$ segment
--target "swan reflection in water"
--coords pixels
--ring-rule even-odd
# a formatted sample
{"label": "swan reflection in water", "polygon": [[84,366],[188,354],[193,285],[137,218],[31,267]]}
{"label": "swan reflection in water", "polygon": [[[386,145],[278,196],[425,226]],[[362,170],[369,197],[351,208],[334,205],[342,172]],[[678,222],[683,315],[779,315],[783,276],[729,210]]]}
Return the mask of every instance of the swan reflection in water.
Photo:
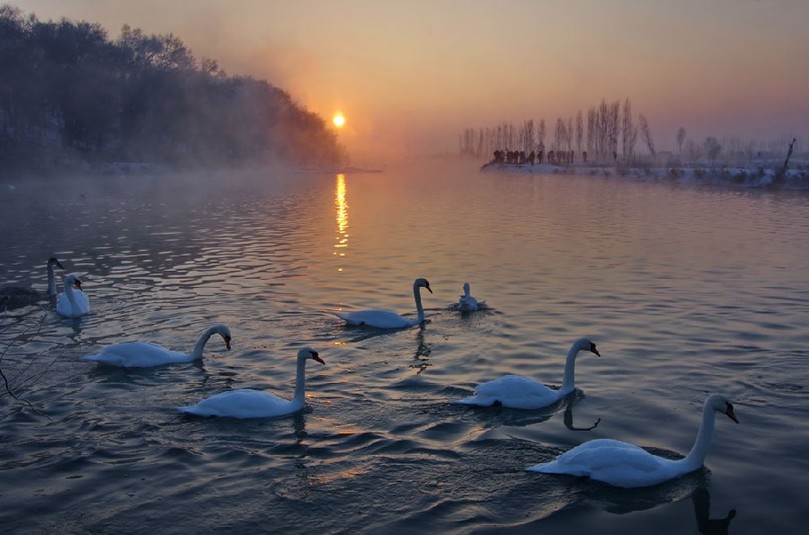
{"label": "swan reflection in water", "polygon": [[710,495],[706,487],[700,487],[691,495],[699,533],[706,535],[721,535],[728,534],[731,521],[736,517],[736,509],[730,509],[725,518],[719,519],[710,519]]}
{"label": "swan reflection in water", "polygon": [[520,409],[512,409],[501,406],[497,406],[485,408],[467,408],[465,412],[473,412],[480,415],[481,419],[491,422],[491,427],[498,425],[504,425],[522,427],[544,422],[548,420],[564,408],[563,421],[566,428],[572,431],[590,431],[594,429],[600,424],[601,418],[597,418],[593,425],[577,427],[574,423],[573,408],[578,401],[584,398],[584,394],[577,390],[557,403],[537,410],[528,411]]}
{"label": "swan reflection in water", "polygon": [[431,349],[430,345],[425,343],[424,335],[425,325],[423,324],[419,326],[416,336],[417,347],[414,356],[414,361],[409,367],[416,369],[416,375],[420,375],[424,370],[433,365],[428,361],[431,353]]}

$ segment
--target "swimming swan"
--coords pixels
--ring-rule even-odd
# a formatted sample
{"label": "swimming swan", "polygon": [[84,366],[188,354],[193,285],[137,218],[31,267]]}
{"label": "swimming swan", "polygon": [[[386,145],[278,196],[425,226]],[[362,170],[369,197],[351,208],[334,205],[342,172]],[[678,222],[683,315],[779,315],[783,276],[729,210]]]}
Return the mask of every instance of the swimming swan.
{"label": "swimming swan", "polygon": [[598,439],[586,442],[560,455],[551,462],[537,464],[526,469],[530,471],[553,474],[563,474],[588,477],[614,486],[628,488],[651,486],[679,477],[698,469],[703,465],[713,432],[716,412],[724,414],[738,424],[732,405],[724,395],[711,394],[705,400],[701,425],[692,449],[684,459],[672,460],[654,455],[633,444],[610,439]]}
{"label": "swimming swan", "polygon": [[64,286],[64,292],[58,296],[56,309],[59,314],[65,317],[72,318],[77,318],[82,316],[88,314],[90,309],[88,296],[81,290],[82,281],[74,274],[70,274],[65,277]]}
{"label": "swimming swan", "polygon": [[128,368],[140,368],[179,363],[188,363],[202,358],[205,345],[213,334],[219,334],[224,340],[227,350],[231,350],[231,334],[229,329],[226,325],[217,324],[207,329],[199,338],[194,348],[190,354],[173,351],[155,343],[137,342],[129,342],[114,344],[107,347],[99,354],[81,357],[82,360],[93,361],[109,366],[116,366]]}
{"label": "swimming swan", "polygon": [[35,303],[48,297],[56,297],[57,293],[54,271],[55,266],[61,269],[65,269],[56,257],[50,257],[47,262],[47,296],[35,289],[30,287],[14,285],[10,285],[0,288],[0,303],[10,306],[20,306]]}
{"label": "swimming swan", "polygon": [[310,359],[325,364],[316,351],[307,347],[300,350],[297,355],[297,371],[294,398],[290,401],[266,392],[249,389],[243,389],[224,392],[203,400],[194,405],[179,407],[177,411],[193,415],[210,417],[211,416],[229,417],[242,419],[253,418],[268,418],[288,415],[300,411],[305,405],[305,371],[306,361]]}
{"label": "swimming swan", "polygon": [[485,303],[478,300],[470,295],[470,286],[467,281],[463,286],[464,294],[460,296],[458,305],[458,309],[462,311],[476,311]]}
{"label": "swimming swan", "polygon": [[552,404],[562,399],[574,390],[574,372],[575,360],[579,352],[583,350],[589,351],[600,357],[596,345],[586,338],[581,338],[573,343],[567,355],[563,383],[558,390],[550,388],[534,380],[521,376],[507,375],[497,379],[480,384],[474,390],[474,395],[454,402],[458,404],[485,406],[500,406],[521,409],[538,409]]}
{"label": "swimming swan", "polygon": [[351,325],[358,326],[368,326],[383,329],[394,329],[410,327],[423,323],[425,319],[420,293],[420,288],[425,287],[431,294],[432,292],[429,283],[425,278],[417,278],[413,284],[413,292],[417,310],[417,320],[406,318],[394,312],[386,310],[367,310],[339,313],[335,313],[336,316],[342,319]]}

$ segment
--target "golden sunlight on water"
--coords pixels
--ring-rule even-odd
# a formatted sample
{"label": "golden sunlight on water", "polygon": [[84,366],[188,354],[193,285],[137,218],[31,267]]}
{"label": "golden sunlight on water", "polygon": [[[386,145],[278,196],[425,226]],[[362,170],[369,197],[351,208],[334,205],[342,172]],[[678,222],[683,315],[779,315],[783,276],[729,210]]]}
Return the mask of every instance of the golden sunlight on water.
{"label": "golden sunlight on water", "polygon": [[[346,250],[348,247],[348,205],[346,200],[347,190],[345,178],[344,174],[341,173],[336,175],[335,200],[336,211],[337,233],[336,242],[334,246],[335,250],[333,254],[340,257],[346,256]],[[338,267],[338,271],[342,271],[343,267]]]}

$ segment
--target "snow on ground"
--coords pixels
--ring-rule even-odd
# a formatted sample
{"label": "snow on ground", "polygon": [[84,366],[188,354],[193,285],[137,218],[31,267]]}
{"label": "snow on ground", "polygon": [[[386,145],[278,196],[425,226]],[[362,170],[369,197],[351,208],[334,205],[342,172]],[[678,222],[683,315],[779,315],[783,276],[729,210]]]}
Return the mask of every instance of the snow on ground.
{"label": "snow on ground", "polygon": [[578,164],[562,165],[540,164],[515,164],[489,163],[482,165],[481,171],[519,173],[615,177],[624,177],[637,180],[667,180],[685,184],[748,188],[763,188],[793,190],[809,190],[809,162],[792,162],[783,178],[778,178],[782,166],[765,163],[752,162],[750,165],[710,164],[691,166],[662,166],[658,167],[643,165],[635,167],[620,163],[616,165],[598,164]]}

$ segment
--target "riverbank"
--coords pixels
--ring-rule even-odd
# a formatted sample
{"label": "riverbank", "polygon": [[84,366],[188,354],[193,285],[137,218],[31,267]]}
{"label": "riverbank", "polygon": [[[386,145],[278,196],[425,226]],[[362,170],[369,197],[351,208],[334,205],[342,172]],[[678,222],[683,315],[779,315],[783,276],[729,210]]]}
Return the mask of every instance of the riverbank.
{"label": "riverbank", "polygon": [[809,190],[809,162],[801,160],[791,164],[786,173],[771,162],[752,162],[747,165],[715,164],[703,164],[684,166],[629,165],[620,163],[614,165],[602,164],[570,164],[566,165],[486,163],[479,169],[483,172],[499,172],[541,174],[602,176],[626,177],[640,180],[663,179],[702,185],[725,186],[748,188],[768,188]]}

